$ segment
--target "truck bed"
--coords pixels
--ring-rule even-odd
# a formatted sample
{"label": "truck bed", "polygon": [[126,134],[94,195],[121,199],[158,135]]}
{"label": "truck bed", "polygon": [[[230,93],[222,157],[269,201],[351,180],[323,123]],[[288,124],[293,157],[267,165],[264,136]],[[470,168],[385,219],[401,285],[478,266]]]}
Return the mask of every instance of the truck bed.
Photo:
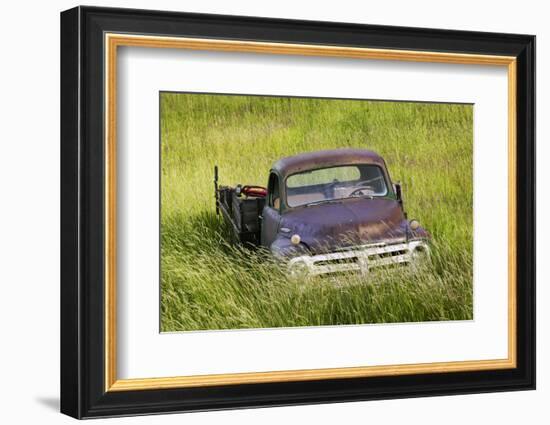
{"label": "truck bed", "polygon": [[223,217],[225,222],[230,226],[233,231],[233,235],[236,241],[245,244],[256,246],[260,245],[260,233],[261,227],[260,218],[265,202],[265,197],[258,197],[238,195],[234,187],[220,186],[217,190],[217,206]]}

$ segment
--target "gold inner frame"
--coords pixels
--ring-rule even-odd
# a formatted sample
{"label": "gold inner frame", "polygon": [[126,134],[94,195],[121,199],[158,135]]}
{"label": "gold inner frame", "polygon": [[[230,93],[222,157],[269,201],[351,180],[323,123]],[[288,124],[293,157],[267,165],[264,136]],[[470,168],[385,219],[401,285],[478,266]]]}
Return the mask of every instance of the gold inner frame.
{"label": "gold inner frame", "polygon": [[[260,383],[400,375],[505,369],[515,368],[517,363],[516,352],[516,250],[516,88],[517,82],[515,57],[486,55],[364,48],[226,40],[167,37],[106,33],[105,41],[105,229],[105,391],[121,391]],[[508,77],[508,357],[504,359],[444,362],[316,369],[182,376],[158,378],[118,379],[116,371],[117,354],[116,293],[116,207],[116,162],[116,147],[117,51],[119,46],[200,50],[349,58],[461,64],[502,66],[507,67]]]}

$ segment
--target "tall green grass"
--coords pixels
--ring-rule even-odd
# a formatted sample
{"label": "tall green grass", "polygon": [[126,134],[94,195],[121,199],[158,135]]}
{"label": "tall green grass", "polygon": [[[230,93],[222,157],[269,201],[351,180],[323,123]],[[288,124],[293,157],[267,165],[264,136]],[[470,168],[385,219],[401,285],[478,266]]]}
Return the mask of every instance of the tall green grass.
{"label": "tall green grass", "polygon": [[[392,102],[161,93],[161,331],[303,326],[471,319],[473,314],[472,295],[472,143],[472,106]],[[344,147],[373,149],[384,157],[393,180],[402,182],[408,218],[417,218],[432,234],[434,243],[430,264],[421,270],[403,269],[377,272],[368,277],[353,275],[337,278],[317,278],[302,282],[289,280],[282,269],[268,255],[228,244],[229,233],[215,212],[213,185],[213,166],[220,165],[220,183],[233,185],[239,183],[266,185],[269,169],[277,159],[303,152]]]}

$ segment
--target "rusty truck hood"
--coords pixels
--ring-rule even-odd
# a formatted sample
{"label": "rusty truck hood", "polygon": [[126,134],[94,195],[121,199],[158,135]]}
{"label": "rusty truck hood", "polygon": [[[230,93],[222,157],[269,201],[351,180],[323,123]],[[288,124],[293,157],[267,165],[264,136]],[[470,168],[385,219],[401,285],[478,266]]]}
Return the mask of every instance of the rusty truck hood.
{"label": "rusty truck hood", "polygon": [[385,198],[354,198],[332,203],[326,203],[293,209],[283,213],[280,228],[286,230],[289,235],[298,234],[304,244],[306,244],[313,253],[317,253],[369,243],[389,242],[406,239],[407,223],[400,205],[396,200]]}

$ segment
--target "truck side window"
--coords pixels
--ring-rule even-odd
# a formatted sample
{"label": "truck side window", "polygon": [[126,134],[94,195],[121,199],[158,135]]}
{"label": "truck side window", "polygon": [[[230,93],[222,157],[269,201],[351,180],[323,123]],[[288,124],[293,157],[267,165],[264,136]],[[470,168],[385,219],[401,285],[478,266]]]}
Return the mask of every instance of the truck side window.
{"label": "truck side window", "polygon": [[274,209],[279,210],[280,206],[280,202],[279,181],[277,174],[272,173],[269,178],[268,187],[268,202],[269,206],[273,207]]}

